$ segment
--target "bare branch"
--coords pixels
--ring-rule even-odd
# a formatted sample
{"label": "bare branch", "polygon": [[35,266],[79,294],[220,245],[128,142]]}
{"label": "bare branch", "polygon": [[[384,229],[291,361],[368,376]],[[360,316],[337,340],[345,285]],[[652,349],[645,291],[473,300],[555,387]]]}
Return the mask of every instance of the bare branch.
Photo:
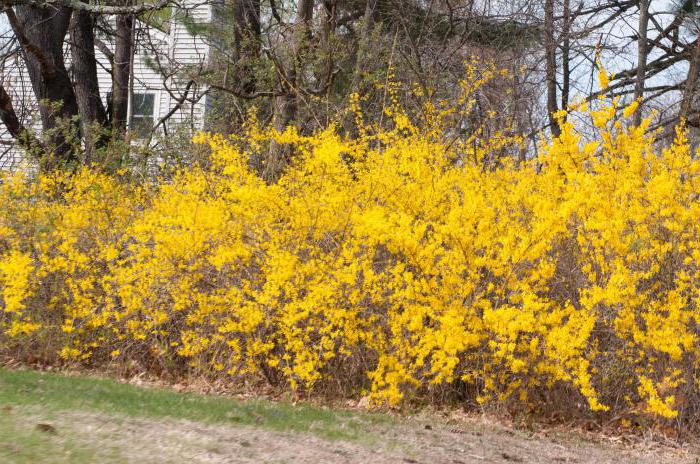
{"label": "bare branch", "polygon": [[0,8],[7,10],[10,7],[23,5],[39,7],[66,7],[75,10],[86,11],[94,14],[107,15],[111,15],[115,14],[122,15],[132,15],[164,8],[173,2],[170,0],[160,0],[155,3],[149,4],[145,3],[137,5],[100,5],[88,3],[78,0],[3,0],[0,4]]}

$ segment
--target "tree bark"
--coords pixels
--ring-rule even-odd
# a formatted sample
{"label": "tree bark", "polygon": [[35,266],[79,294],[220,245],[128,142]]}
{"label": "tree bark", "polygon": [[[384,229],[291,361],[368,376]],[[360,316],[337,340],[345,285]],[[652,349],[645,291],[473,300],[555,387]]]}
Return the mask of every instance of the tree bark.
{"label": "tree bark", "polygon": [[[288,70],[277,70],[280,74],[280,88],[282,95],[275,98],[272,125],[278,131],[284,131],[288,125],[294,121],[297,115],[299,94],[298,83],[299,72],[303,68],[305,52],[312,38],[311,31],[314,4],[314,0],[298,0],[296,16],[293,29],[293,56]],[[288,162],[288,151],[284,146],[272,141],[269,151],[269,155],[263,170],[263,177],[269,182],[274,182],[278,179]]]}
{"label": "tree bark", "polygon": [[366,0],[364,15],[363,16],[361,33],[358,39],[357,50],[355,54],[355,64],[352,77],[351,92],[357,92],[359,89],[362,73],[365,69],[365,63],[367,54],[369,47],[370,35],[375,26],[374,17],[377,0]]}
{"label": "tree bark", "polygon": [[557,120],[554,115],[558,111],[557,94],[557,71],[556,54],[557,46],[554,33],[554,0],[545,0],[544,13],[545,67],[547,94],[547,108],[551,132],[553,137],[558,137],[561,133],[561,129]]}
{"label": "tree bark", "polygon": [[132,37],[133,33],[134,19],[132,15],[118,15],[116,19],[116,27],[115,46],[112,82],[111,108],[112,112],[111,117],[112,127],[116,134],[123,134],[126,129],[129,117],[128,112],[129,90],[129,85],[131,73]]}
{"label": "tree bark", "polygon": [[562,81],[561,104],[561,109],[567,109],[569,105],[570,83],[571,74],[570,65],[571,39],[570,35],[571,29],[571,19],[570,0],[563,0],[563,18],[561,46],[562,56]]}
{"label": "tree bark", "polygon": [[679,115],[679,119],[682,121],[686,121],[689,116],[693,99],[697,86],[698,75],[700,74],[700,36],[695,41],[695,45],[686,79],[685,86],[681,103],[681,107]]}
{"label": "tree bark", "polygon": [[[354,52],[352,58],[354,62],[348,91],[348,95],[358,94],[362,92],[363,74],[367,69],[367,64],[372,31],[375,29],[375,10],[378,0],[366,0],[359,34],[354,45]],[[347,114],[343,120],[344,132],[351,137],[357,133],[355,114]]]}
{"label": "tree bark", "polygon": [[235,58],[236,62],[235,77],[237,85],[239,85],[242,92],[249,95],[255,92],[257,85],[255,77],[254,67],[255,61],[260,57],[260,46],[261,24],[260,16],[261,10],[260,0],[235,0],[233,9]]}
{"label": "tree bark", "polygon": [[74,76],[74,89],[79,110],[81,127],[84,139],[86,158],[90,160],[96,149],[103,145],[106,141],[104,132],[107,125],[107,115],[100,96],[97,74],[97,61],[95,56],[94,19],[91,13],[84,11],[74,11],[70,26],[71,44],[72,68]]}
{"label": "tree bark", "polygon": [[78,107],[75,93],[64,60],[63,43],[69,27],[72,10],[62,7],[57,9],[31,6],[17,6],[14,11],[10,9],[6,13],[11,26],[21,45],[27,69],[39,107],[44,136],[47,141],[46,151],[41,155],[41,169],[48,170],[74,163],[77,159],[77,154],[73,148],[71,136],[79,133],[77,125]]}
{"label": "tree bark", "polygon": [[649,0],[639,0],[638,52],[636,80],[635,85],[634,96],[635,100],[639,102],[639,106],[634,114],[632,123],[636,126],[641,125],[642,115],[642,101],[644,94],[648,49],[647,45],[649,14]]}
{"label": "tree bark", "polygon": [[322,29],[323,33],[323,41],[324,49],[322,52],[325,63],[319,82],[321,82],[321,87],[325,89],[325,94],[327,98],[331,89],[335,64],[333,49],[334,47],[333,38],[336,32],[337,22],[337,9],[338,5],[337,0],[323,0],[323,8],[325,12],[325,16]]}

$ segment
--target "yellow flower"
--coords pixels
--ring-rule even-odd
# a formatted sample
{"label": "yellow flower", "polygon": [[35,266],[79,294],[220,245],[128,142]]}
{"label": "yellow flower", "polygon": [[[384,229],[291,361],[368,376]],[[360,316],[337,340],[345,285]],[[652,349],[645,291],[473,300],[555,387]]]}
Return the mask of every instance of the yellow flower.
{"label": "yellow flower", "polygon": [[631,117],[638,109],[639,103],[638,101],[633,101],[631,104],[626,107],[623,111],[623,115],[625,119],[627,119]]}
{"label": "yellow flower", "polygon": [[[567,398],[589,411],[632,410],[663,420],[676,417],[686,401],[698,395],[700,274],[700,165],[682,128],[671,146],[661,149],[647,132],[648,120],[633,128],[614,121],[619,101],[596,100],[594,110],[578,105],[596,126],[582,131],[561,111],[561,136],[542,144],[537,159],[514,161],[523,144],[510,127],[498,126],[492,114],[457,140],[454,123],[468,119],[476,105],[475,92],[492,80],[508,77],[494,68],[468,65],[456,101],[435,99],[408,113],[398,97],[406,88],[392,80],[386,85],[388,125],[364,124],[359,94],[352,97],[348,111],[360,126],[354,139],[343,138],[334,126],[310,135],[291,128],[281,132],[260,125],[253,117],[245,126],[246,134],[231,137],[202,133],[192,139],[211,149],[211,164],[185,167],[151,186],[85,169],[70,173],[6,177],[0,185],[0,348],[32,348],[48,341],[66,361],[147,366],[253,385],[265,381],[303,392],[366,390],[374,404],[398,405],[405,400],[441,395],[458,389],[480,403],[510,402],[535,410],[543,398]],[[272,141],[286,145],[291,159],[277,183],[268,184],[250,167],[249,156],[265,156]],[[622,111],[626,119],[638,110],[636,101]],[[601,67],[601,89],[610,83]]]}

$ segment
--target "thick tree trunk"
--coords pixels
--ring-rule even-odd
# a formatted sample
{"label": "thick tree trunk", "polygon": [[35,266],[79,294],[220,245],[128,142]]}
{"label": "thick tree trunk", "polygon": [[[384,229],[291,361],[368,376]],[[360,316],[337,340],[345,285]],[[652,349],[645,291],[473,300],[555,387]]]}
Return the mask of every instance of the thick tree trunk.
{"label": "thick tree trunk", "polygon": [[132,15],[118,15],[116,18],[116,30],[114,60],[112,73],[113,73],[111,108],[112,112],[111,117],[112,127],[116,134],[125,133],[129,117],[128,113],[129,87],[131,72],[131,63],[134,19]]}
{"label": "thick tree trunk", "polygon": [[91,159],[95,149],[99,148],[106,141],[105,132],[107,121],[107,115],[100,96],[97,74],[97,61],[95,56],[94,19],[91,14],[85,11],[74,11],[70,26],[72,65],[74,77],[74,89],[79,110],[81,126],[85,144],[86,158]]}
{"label": "thick tree trunk", "polygon": [[63,43],[69,27],[72,10],[67,8],[24,6],[18,6],[13,10],[7,10],[8,19],[18,40],[21,44],[33,90],[38,101],[44,136],[47,142],[46,151],[42,154],[41,161],[42,169],[52,169],[76,162],[77,154],[72,145],[77,140],[69,140],[74,135],[78,135],[77,123],[78,107],[74,89],[64,62]]}

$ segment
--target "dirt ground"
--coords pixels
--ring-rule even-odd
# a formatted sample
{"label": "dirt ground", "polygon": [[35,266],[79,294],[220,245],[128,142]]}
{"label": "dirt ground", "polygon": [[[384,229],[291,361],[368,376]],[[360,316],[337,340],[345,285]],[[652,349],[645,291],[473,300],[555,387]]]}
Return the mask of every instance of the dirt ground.
{"label": "dirt ground", "polygon": [[[368,463],[423,463],[427,464],[494,463],[599,463],[700,464],[700,455],[688,447],[663,445],[657,442],[632,444],[616,443],[612,440],[593,442],[567,434],[565,438],[528,434],[476,419],[461,422],[457,428],[447,425],[433,425],[412,421],[391,426],[368,425],[367,441],[361,443],[325,440],[311,434],[285,433],[247,426],[236,427],[209,425],[186,421],[140,419],[85,412],[66,412],[54,416],[50,425],[53,440],[69,439],[76,446],[97,447],[95,455],[99,462],[150,463]],[[35,423],[41,419],[29,413],[24,420]]]}

